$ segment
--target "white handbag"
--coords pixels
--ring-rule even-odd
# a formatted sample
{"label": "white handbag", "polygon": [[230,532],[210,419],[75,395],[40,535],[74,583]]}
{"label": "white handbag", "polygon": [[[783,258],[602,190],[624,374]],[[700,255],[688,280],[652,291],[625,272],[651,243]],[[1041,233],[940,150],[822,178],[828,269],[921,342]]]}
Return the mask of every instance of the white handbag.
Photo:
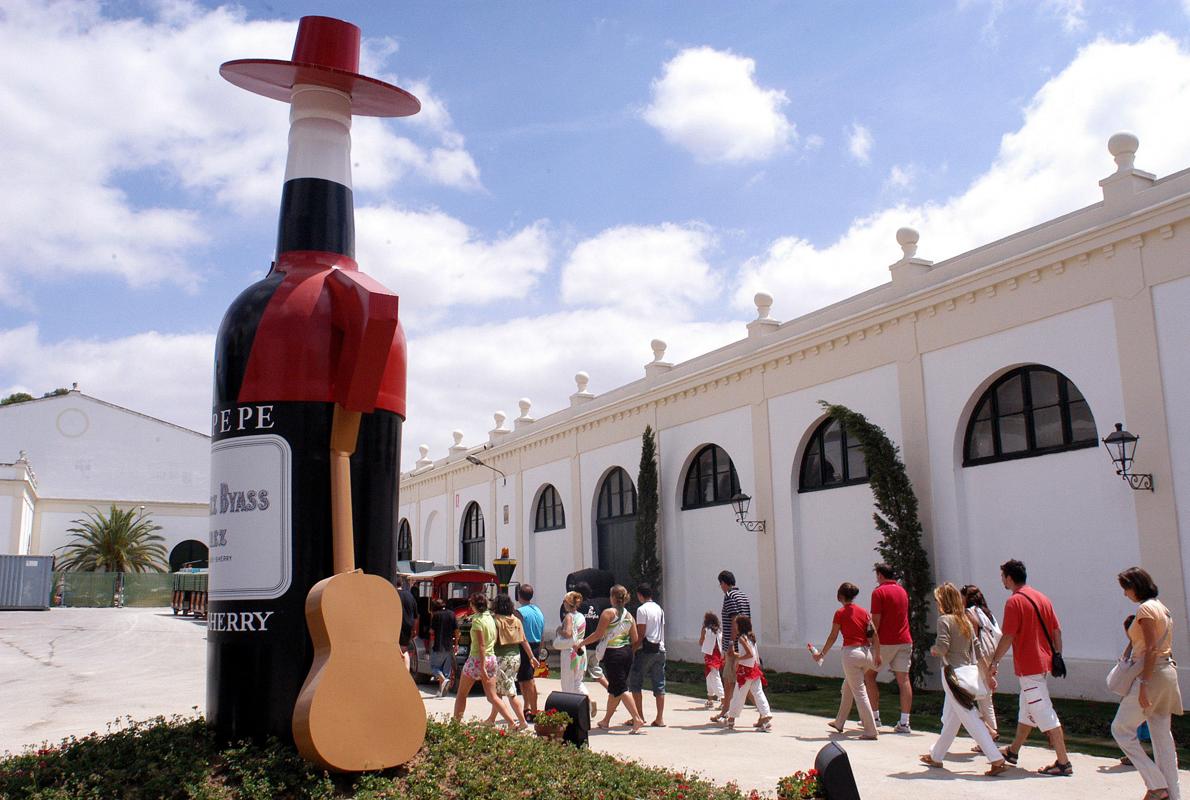
{"label": "white handbag", "polygon": [[1130,657],[1121,656],[1109,672],[1106,679],[1107,686],[1110,691],[1123,698],[1130,693],[1134,682],[1139,676],[1143,669],[1143,661],[1134,660]]}
{"label": "white handbag", "polygon": [[977,665],[972,664],[952,668],[957,683],[975,699],[981,699],[989,696],[990,692]]}

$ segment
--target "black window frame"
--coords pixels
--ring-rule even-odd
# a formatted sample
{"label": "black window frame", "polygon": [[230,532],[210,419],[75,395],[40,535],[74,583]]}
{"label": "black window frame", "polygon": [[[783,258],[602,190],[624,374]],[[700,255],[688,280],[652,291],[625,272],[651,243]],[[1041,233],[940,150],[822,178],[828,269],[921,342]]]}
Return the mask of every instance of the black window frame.
{"label": "black window frame", "polygon": [[[688,466],[683,483],[682,503],[681,510],[692,510],[729,504],[732,497],[741,491],[737,472],[734,463],[723,447],[712,443],[700,448]],[[721,496],[722,492],[719,477],[722,472],[729,475],[726,496]],[[710,453],[710,474],[704,474],[704,454]],[[708,482],[711,490],[711,500],[706,499],[702,486],[704,482]],[[724,469],[720,466],[725,459],[727,467]]]}
{"label": "black window frame", "polygon": [[566,527],[564,506],[560,496],[553,484],[547,484],[541,489],[535,509],[534,520],[534,532],[542,532],[562,529]]}
{"label": "black window frame", "polygon": [[[963,468],[1097,447],[1099,440],[1093,412],[1088,401],[1077,385],[1058,370],[1039,364],[1030,364],[1010,370],[993,381],[973,405],[966,426],[963,443]],[[1034,409],[1031,374],[1046,373],[1057,377],[1058,399],[1063,442],[1059,445],[1037,447],[1035,415],[1038,410],[1055,407],[1050,405]],[[1000,420],[1017,414],[1023,415],[1025,425],[1026,447],[1022,450],[1004,453],[1001,439]],[[1022,407],[1019,412],[999,414],[998,389],[1016,377],[1021,378]],[[977,422],[991,421],[993,455],[971,458],[972,436]],[[1091,422],[1091,437],[1081,440],[1074,440],[1070,411],[1071,404],[1085,403]],[[991,413],[989,419],[978,419],[986,402]],[[1078,394],[1077,399],[1070,399],[1070,388]]]}
{"label": "black window frame", "polygon": [[[460,532],[460,562],[466,564],[475,564],[482,567],[486,565],[486,533],[485,522],[481,507],[478,502],[472,501],[466,506]],[[476,560],[469,559],[468,555],[477,546],[482,550],[483,558]]]}
{"label": "black window frame", "polygon": [[[837,420],[831,417],[827,417],[819,423],[808,439],[798,467],[798,493],[816,492],[870,483],[870,475],[862,449],[858,443],[852,443],[845,427]],[[828,460],[824,457],[826,434],[834,427],[839,428],[843,476],[842,480],[827,481]],[[806,485],[807,463],[814,454],[818,455],[819,469],[819,483],[815,485]],[[851,472],[850,459],[848,455],[850,449],[857,449],[863,459],[864,473],[861,477],[852,477]]]}
{"label": "black window frame", "polygon": [[411,527],[407,518],[402,518],[399,523],[396,548],[397,554],[396,556],[397,560],[413,560],[413,547]]}
{"label": "black window frame", "polygon": [[597,500],[596,517],[597,522],[635,516],[638,509],[638,499],[635,485],[626,471],[621,467],[616,467],[606,475],[601,484]]}

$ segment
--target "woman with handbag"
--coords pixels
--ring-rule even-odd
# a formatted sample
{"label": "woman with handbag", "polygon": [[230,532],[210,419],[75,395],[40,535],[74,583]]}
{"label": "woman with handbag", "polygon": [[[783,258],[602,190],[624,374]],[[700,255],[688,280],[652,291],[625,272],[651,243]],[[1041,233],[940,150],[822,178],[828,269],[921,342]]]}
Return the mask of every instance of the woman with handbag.
{"label": "woman with handbag", "polygon": [[853,704],[857,705],[864,733],[859,738],[873,741],[879,736],[874,713],[870,703],[864,678],[866,671],[880,667],[879,640],[868,611],[853,602],[860,590],[854,583],[844,582],[837,591],[837,599],[841,606],[834,616],[831,631],[821,650],[815,649],[811,643],[806,645],[819,666],[841,633],[843,638],[842,661],[844,676],[839,709],[835,720],[827,725],[841,734]]}
{"label": "woman with handbag", "polygon": [[994,740],[1000,739],[993,697],[997,686],[997,680],[990,660],[1001,638],[1001,630],[980,589],[974,585],[965,585],[960,591],[968,617],[974,627],[976,656],[981,676],[989,690],[986,697],[976,698],[980,716],[987,726]]}
{"label": "woman with handbag", "polygon": [[640,734],[646,723],[640,713],[628,688],[627,680],[633,659],[633,652],[639,640],[639,632],[632,616],[625,607],[629,597],[628,589],[618,584],[611,588],[609,598],[612,606],[602,612],[596,630],[579,643],[584,646],[598,642],[598,648],[602,653],[601,663],[608,682],[609,701],[604,717],[598,724],[599,729],[608,729],[617,706],[622,702],[631,716],[631,734]]}
{"label": "woman with handbag", "polygon": [[[573,591],[564,595],[562,622],[555,634],[553,645],[560,653],[560,669],[561,691],[588,695],[583,679],[587,663],[587,651],[580,644],[586,635],[586,617],[578,609],[584,598],[579,592]],[[594,703],[591,712],[595,713]]]}
{"label": "woman with handbag", "polygon": [[[522,620],[516,615],[512,599],[508,594],[499,594],[493,602],[492,611],[496,627],[496,642],[494,653],[497,660],[497,670],[495,680],[495,692],[497,696],[506,699],[518,720],[513,730],[522,730],[528,726],[520,698],[517,693],[517,675],[520,669],[522,651],[526,656],[533,668],[537,668],[538,662],[525,637]],[[497,709],[493,706],[487,724],[494,724],[497,716]]]}
{"label": "woman with handbag", "polygon": [[936,588],[934,593],[939,613],[936,638],[931,654],[942,659],[944,666],[943,686],[945,695],[942,732],[930,752],[920,756],[920,761],[931,767],[944,767],[942,762],[961,725],[976,742],[991,764],[985,775],[994,776],[1006,772],[1007,764],[977,711],[976,699],[990,694],[976,662],[974,642],[975,631],[967,614],[961,594],[953,583],[948,582]]}
{"label": "woman with handbag", "polygon": [[[1133,566],[1118,574],[1118,581],[1126,597],[1139,605],[1135,620],[1128,629],[1133,668],[1118,664],[1113,671],[1116,680],[1113,688],[1124,695],[1112,725],[1113,737],[1141,775],[1147,790],[1143,800],[1179,800],[1177,753],[1171,731],[1171,716],[1182,714],[1182,702],[1175,664],[1172,658],[1172,619],[1169,611],[1157,598],[1159,590],[1146,570]],[[1155,759],[1150,759],[1139,742],[1136,729],[1144,721],[1148,722]]]}

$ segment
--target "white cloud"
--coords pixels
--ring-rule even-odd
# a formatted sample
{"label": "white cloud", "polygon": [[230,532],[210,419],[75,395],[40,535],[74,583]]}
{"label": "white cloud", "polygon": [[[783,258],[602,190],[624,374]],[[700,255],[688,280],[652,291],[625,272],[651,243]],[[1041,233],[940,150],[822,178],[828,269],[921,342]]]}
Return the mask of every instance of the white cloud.
{"label": "white cloud", "polygon": [[804,139],[804,149],[809,152],[815,151],[821,149],[825,142],[824,138],[820,135],[816,134],[811,134]]}
{"label": "white cloud", "polygon": [[719,283],[705,256],[715,243],[711,232],[703,226],[667,224],[652,227],[624,226],[612,228],[578,244],[573,250],[562,270],[561,289],[563,301],[570,305],[595,306],[612,306],[646,314],[666,313],[684,317],[692,307],[712,299],[720,293]]}
{"label": "white cloud", "polygon": [[905,166],[899,165],[894,165],[891,169],[885,183],[886,188],[904,190],[911,188],[915,182],[917,171],[914,165],[910,164]]}
{"label": "white cloud", "polygon": [[796,136],[795,127],[781,112],[789,100],[783,91],[760,87],[754,79],[756,65],[753,59],[706,47],[684,49],[663,66],[663,75],[652,82],[652,101],[643,114],[644,119],[672,143],[682,147],[704,162],[746,162],[766,159],[781,151]]}
{"label": "white cloud", "polygon": [[995,162],[960,194],[943,202],[883,208],[853,222],[849,230],[835,242],[820,247],[795,235],[775,240],[765,253],[748,261],[741,271],[733,302],[738,309],[749,309],[754,291],[771,291],[784,318],[803,313],[888,281],[887,266],[901,256],[894,239],[896,229],[907,224],[921,231],[920,257],[941,260],[1095,202],[1102,197],[1097,182],[1116,168],[1105,150],[1109,135],[1119,130],[1133,130],[1142,141],[1136,165],[1161,176],[1190,164],[1190,142],[1183,133],[1190,128],[1190,53],[1169,37],[1160,35],[1127,45],[1099,40],[1085,47],[1065,69],[1042,86],[1024,111],[1022,127],[1003,136]]}
{"label": "white cloud", "polygon": [[1075,33],[1086,28],[1084,0],[1046,0],[1045,6],[1062,22],[1063,28],[1067,33]]}
{"label": "white cloud", "polygon": [[431,322],[453,307],[477,306],[525,298],[549,267],[550,247],[545,225],[540,221],[499,239],[485,239],[461,221],[440,211],[411,211],[387,206],[358,208],[356,214],[357,257],[362,269],[402,296],[402,323],[412,328]]}
{"label": "white cloud", "polygon": [[[0,17],[0,68],[6,76],[0,92],[6,123],[0,127],[0,169],[12,190],[0,196],[0,252],[6,273],[0,281],[0,302],[18,303],[21,281],[44,271],[116,275],[134,286],[162,280],[192,288],[201,277],[186,263],[190,253],[209,239],[200,208],[213,202],[241,210],[272,209],[278,200],[284,165],[288,106],[239,90],[217,77],[215,65],[226,59],[251,56],[289,58],[296,24],[290,21],[246,21],[242,12],[223,7],[209,11],[182,0],[158,5],[156,19],[104,18],[99,2],[8,0]],[[444,104],[423,84],[418,84],[427,113],[418,125],[357,119],[353,158],[368,168],[357,172],[359,188],[382,191],[407,174],[462,189],[479,187],[479,171],[452,124]],[[158,205],[131,196],[129,180],[192,192]]]}
{"label": "white cloud", "polygon": [[590,373],[590,391],[600,394],[643,377],[643,365],[652,360],[651,338],[661,338],[669,343],[666,359],[677,363],[745,336],[744,321],[718,323],[682,322],[660,313],[645,315],[622,309],[603,308],[568,311],[480,326],[454,326],[410,341],[409,415],[403,434],[403,470],[412,469],[419,443],[431,445],[430,457],[442,458],[452,441],[450,432],[457,428],[465,432],[464,444],[481,445],[494,425],[492,413],[500,409],[507,413],[509,426],[518,413],[517,401],[524,396],[533,400],[531,415],[538,418],[569,406],[568,396],[576,390],[572,375],[581,370]]}
{"label": "white cloud", "polygon": [[0,395],[24,390],[38,398],[45,392],[77,382],[84,393],[201,432],[208,432],[210,415],[210,390],[213,372],[214,335],[210,334],[164,334],[150,331],[122,338],[104,340],[74,338],[53,342],[44,341],[36,324],[0,331]]}
{"label": "white cloud", "polygon": [[867,164],[870,160],[870,154],[873,144],[873,140],[870,130],[866,127],[858,123],[854,123],[845,130],[848,142],[848,151],[855,160],[862,164]]}

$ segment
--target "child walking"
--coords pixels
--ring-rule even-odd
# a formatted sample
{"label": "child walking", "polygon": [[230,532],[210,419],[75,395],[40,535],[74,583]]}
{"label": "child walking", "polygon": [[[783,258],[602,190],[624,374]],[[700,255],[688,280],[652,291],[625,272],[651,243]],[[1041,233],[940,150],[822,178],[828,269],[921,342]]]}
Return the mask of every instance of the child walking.
{"label": "child walking", "polygon": [[769,704],[762,688],[767,683],[760,665],[760,658],[751,619],[745,615],[738,615],[733,620],[733,639],[737,663],[735,679],[736,683],[727,717],[723,724],[727,729],[734,729],[735,720],[741,712],[747,696],[751,693],[759,715],[758,719],[754,726],[761,732],[770,732],[772,718]]}
{"label": "child walking", "polygon": [[724,688],[720,672],[723,666],[722,641],[719,616],[713,612],[705,612],[704,621],[699,640],[700,647],[704,658],[704,673],[706,682],[707,694],[706,708],[713,708],[719,703],[724,695]]}

